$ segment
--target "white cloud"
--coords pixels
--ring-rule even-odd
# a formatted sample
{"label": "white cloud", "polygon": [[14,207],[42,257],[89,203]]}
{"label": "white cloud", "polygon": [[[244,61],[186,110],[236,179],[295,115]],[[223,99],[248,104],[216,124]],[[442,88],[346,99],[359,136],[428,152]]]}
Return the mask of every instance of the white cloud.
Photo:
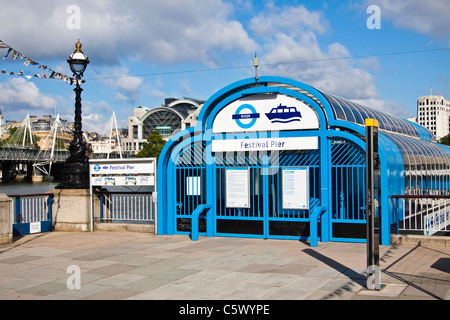
{"label": "white cloud", "polygon": [[307,10],[304,6],[277,8],[269,13],[263,13],[252,19],[252,28],[258,34],[264,30],[264,23],[269,28],[273,28],[272,32],[264,34],[264,55],[260,61],[261,65],[261,74],[277,75],[296,79],[314,86],[319,89],[351,99],[366,98],[376,98],[375,78],[366,70],[352,65],[350,59],[351,55],[348,49],[341,43],[333,43],[327,46],[325,50],[321,48],[317,36],[329,30],[328,23],[321,13]]}
{"label": "white cloud", "polygon": [[190,97],[192,94],[191,84],[189,79],[187,78],[186,78],[179,81],[179,84],[184,96]]}
{"label": "white cloud", "polygon": [[426,1],[418,0],[410,0],[406,1],[402,0],[371,0],[366,3],[378,5],[381,11],[381,19],[390,19],[398,27],[409,29],[425,34],[434,38],[444,38],[450,46],[450,32],[450,8],[448,0],[430,0]]}
{"label": "white cloud", "polygon": [[124,67],[110,67],[107,72],[96,75],[101,81],[113,90],[116,94],[116,99],[121,101],[125,101],[133,104],[135,102],[139,99],[140,95],[140,89],[143,82],[143,78],[135,76],[129,74],[129,70]]}
{"label": "white cloud", "polygon": [[[112,115],[112,109],[107,102],[103,101],[93,103],[89,101],[84,101],[82,108],[82,121],[83,131],[94,131],[100,134],[105,134],[108,129],[107,124]],[[74,117],[73,113],[65,115],[68,121],[73,121]]]}
{"label": "white cloud", "polygon": [[379,72],[380,68],[378,61],[375,57],[354,60],[348,48],[341,43],[336,42],[322,48],[319,41],[319,37],[331,30],[329,23],[321,12],[311,11],[302,6],[297,7],[286,6],[282,7],[274,7],[270,11],[262,13],[252,19],[251,26],[255,36],[259,36],[262,42],[264,55],[260,56],[260,75],[273,75],[296,79],[313,86],[320,90],[346,98],[393,115],[405,117],[409,115],[402,104],[391,101],[384,101],[378,95],[376,85],[376,78],[368,71]]}
{"label": "white cloud", "polygon": [[[249,61],[256,50],[260,59],[259,75],[277,75],[299,80],[331,93],[350,99],[379,100],[374,76],[370,72],[378,72],[380,67],[376,58],[352,60],[350,50],[341,43],[321,44],[320,37],[333,31],[323,12],[309,9],[302,5],[281,5],[266,1],[264,9],[258,4],[243,0],[171,0],[133,1],[103,0],[95,1],[79,0],[17,1],[0,0],[0,19],[1,39],[31,58],[44,63],[50,59],[56,59],[52,63],[56,70],[67,74],[68,70],[65,61],[74,48],[75,41],[80,37],[84,51],[91,61],[85,79],[97,78],[97,82],[111,88],[110,97],[101,97],[99,102],[83,101],[83,123],[94,128],[111,115],[112,108],[104,100],[111,98],[129,104],[149,104],[147,98],[154,100],[161,99],[174,92],[179,95],[199,91],[188,77],[173,84],[150,84],[151,80],[131,75],[129,69],[122,64],[128,61],[155,66],[162,64],[180,65],[185,62],[213,66],[220,64],[239,65],[242,56],[247,56]],[[400,7],[400,1],[395,1],[373,0],[374,4],[379,3],[382,8],[382,18],[395,19],[395,13],[404,10],[411,13],[415,7]],[[66,24],[69,17],[66,11],[69,5],[77,5],[80,9],[80,29],[69,29]],[[37,99],[54,109],[57,98],[39,92]],[[238,21],[235,16],[246,15],[248,21]],[[436,23],[430,30],[438,34],[440,29]],[[16,95],[16,104],[26,98]],[[431,1],[433,8],[437,8],[438,1]],[[72,119],[74,115],[67,111],[67,119]],[[104,108],[110,111],[102,113],[97,110]],[[413,0],[414,6],[419,7],[420,2]],[[67,108],[73,108],[72,99]]]}
{"label": "white cloud", "polygon": [[162,91],[155,88],[154,88],[150,90],[149,94],[151,97],[161,99],[161,100],[165,98],[166,97],[167,97],[166,93],[165,93]]}
{"label": "white cloud", "polygon": [[309,32],[309,31],[322,34],[329,28],[328,23],[319,11],[311,12],[302,5],[295,7],[277,7],[270,5],[267,11],[265,11],[252,18],[250,24],[250,29],[258,36],[262,37],[280,32],[301,37],[305,31]]}
{"label": "white cloud", "polygon": [[[66,58],[74,48],[74,43],[80,37],[85,52],[94,63],[101,64],[117,63],[119,55],[137,58],[146,63],[168,63],[193,62],[214,64],[213,50],[219,49],[226,52],[235,52],[248,53],[254,51],[256,45],[239,22],[228,17],[232,9],[232,4],[219,0],[200,0],[104,1],[90,1],[86,0],[70,1],[49,0],[44,2],[19,0],[15,1],[0,0],[0,27],[3,41],[16,48],[26,55],[32,53],[35,60],[43,58]],[[80,29],[67,29],[67,21],[71,17],[66,11],[69,5],[77,5],[80,9]]]}
{"label": "white cloud", "polygon": [[[34,83],[23,78],[12,78],[8,81],[0,84],[0,108],[6,119],[13,119],[16,115],[25,117],[28,112],[31,115],[38,113],[39,115],[47,113],[53,114],[57,105],[57,98],[53,97],[53,96],[42,93]],[[18,122],[24,119],[16,119]]]}

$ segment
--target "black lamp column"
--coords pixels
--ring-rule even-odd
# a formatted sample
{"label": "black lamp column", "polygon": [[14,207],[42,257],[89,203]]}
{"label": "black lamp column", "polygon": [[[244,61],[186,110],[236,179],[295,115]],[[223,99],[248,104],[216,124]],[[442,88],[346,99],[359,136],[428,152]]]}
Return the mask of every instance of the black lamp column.
{"label": "black lamp column", "polygon": [[81,79],[89,61],[89,59],[85,56],[81,50],[82,45],[79,40],[76,44],[76,49],[67,61],[69,64],[75,78],[76,86],[74,90],[75,94],[75,112],[74,137],[69,147],[70,155],[67,159],[61,172],[62,176],[62,182],[55,188],[62,189],[89,189],[89,159],[86,154],[86,144],[83,139],[82,130],[82,123],[81,110],[82,106],[81,101],[81,93],[83,90],[80,85]]}

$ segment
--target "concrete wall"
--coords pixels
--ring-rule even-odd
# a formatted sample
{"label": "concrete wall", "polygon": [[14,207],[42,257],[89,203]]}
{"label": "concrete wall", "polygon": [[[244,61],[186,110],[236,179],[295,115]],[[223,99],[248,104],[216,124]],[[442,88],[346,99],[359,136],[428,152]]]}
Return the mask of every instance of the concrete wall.
{"label": "concrete wall", "polygon": [[89,189],[56,189],[49,192],[54,194],[54,201],[52,209],[53,215],[53,226],[55,231],[90,231],[90,200]]}
{"label": "concrete wall", "polygon": [[0,194],[0,244],[7,244],[13,242],[12,217],[12,199],[5,194]]}

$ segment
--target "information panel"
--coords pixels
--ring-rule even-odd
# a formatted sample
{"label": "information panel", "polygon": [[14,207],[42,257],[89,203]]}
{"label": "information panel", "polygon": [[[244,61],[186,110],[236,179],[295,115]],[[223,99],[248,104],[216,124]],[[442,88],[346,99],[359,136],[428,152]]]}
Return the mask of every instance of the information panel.
{"label": "information panel", "polygon": [[155,176],[156,170],[156,158],[135,158],[131,159],[94,159],[90,160],[90,172],[91,186],[155,186],[156,182]]}
{"label": "information panel", "polygon": [[295,167],[293,168],[282,168],[282,205],[283,209],[296,209],[309,210],[309,167]]}
{"label": "information panel", "polygon": [[249,185],[249,168],[227,168],[226,171],[226,208],[250,208]]}
{"label": "information panel", "polygon": [[[143,189],[147,189],[154,194],[154,199],[156,199],[156,158],[132,158],[128,159],[89,159],[90,190],[90,231],[94,231],[94,201],[93,199],[94,189],[104,188],[115,191],[126,188],[129,193]],[[155,230],[157,230],[157,222],[155,219]],[[158,205],[155,202],[155,211]]]}

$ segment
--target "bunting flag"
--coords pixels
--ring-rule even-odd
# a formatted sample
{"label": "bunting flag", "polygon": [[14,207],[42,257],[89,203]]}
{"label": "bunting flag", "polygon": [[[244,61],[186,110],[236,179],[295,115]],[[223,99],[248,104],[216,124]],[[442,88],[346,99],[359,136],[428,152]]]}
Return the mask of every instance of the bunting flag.
{"label": "bunting flag", "polygon": [[[2,57],[2,60],[11,59],[14,61],[17,60],[24,60],[25,69],[21,70],[17,72],[12,71],[8,71],[4,68],[0,70],[0,74],[15,76],[23,76],[30,80],[31,78],[52,79],[62,80],[70,85],[74,84],[78,81],[73,78],[60,73],[53,70],[47,66],[39,63],[25,56],[21,53],[0,40],[0,57]],[[31,72],[31,73],[27,70],[29,66],[38,66],[38,72],[36,73]],[[83,79],[81,82],[85,82]]]}

